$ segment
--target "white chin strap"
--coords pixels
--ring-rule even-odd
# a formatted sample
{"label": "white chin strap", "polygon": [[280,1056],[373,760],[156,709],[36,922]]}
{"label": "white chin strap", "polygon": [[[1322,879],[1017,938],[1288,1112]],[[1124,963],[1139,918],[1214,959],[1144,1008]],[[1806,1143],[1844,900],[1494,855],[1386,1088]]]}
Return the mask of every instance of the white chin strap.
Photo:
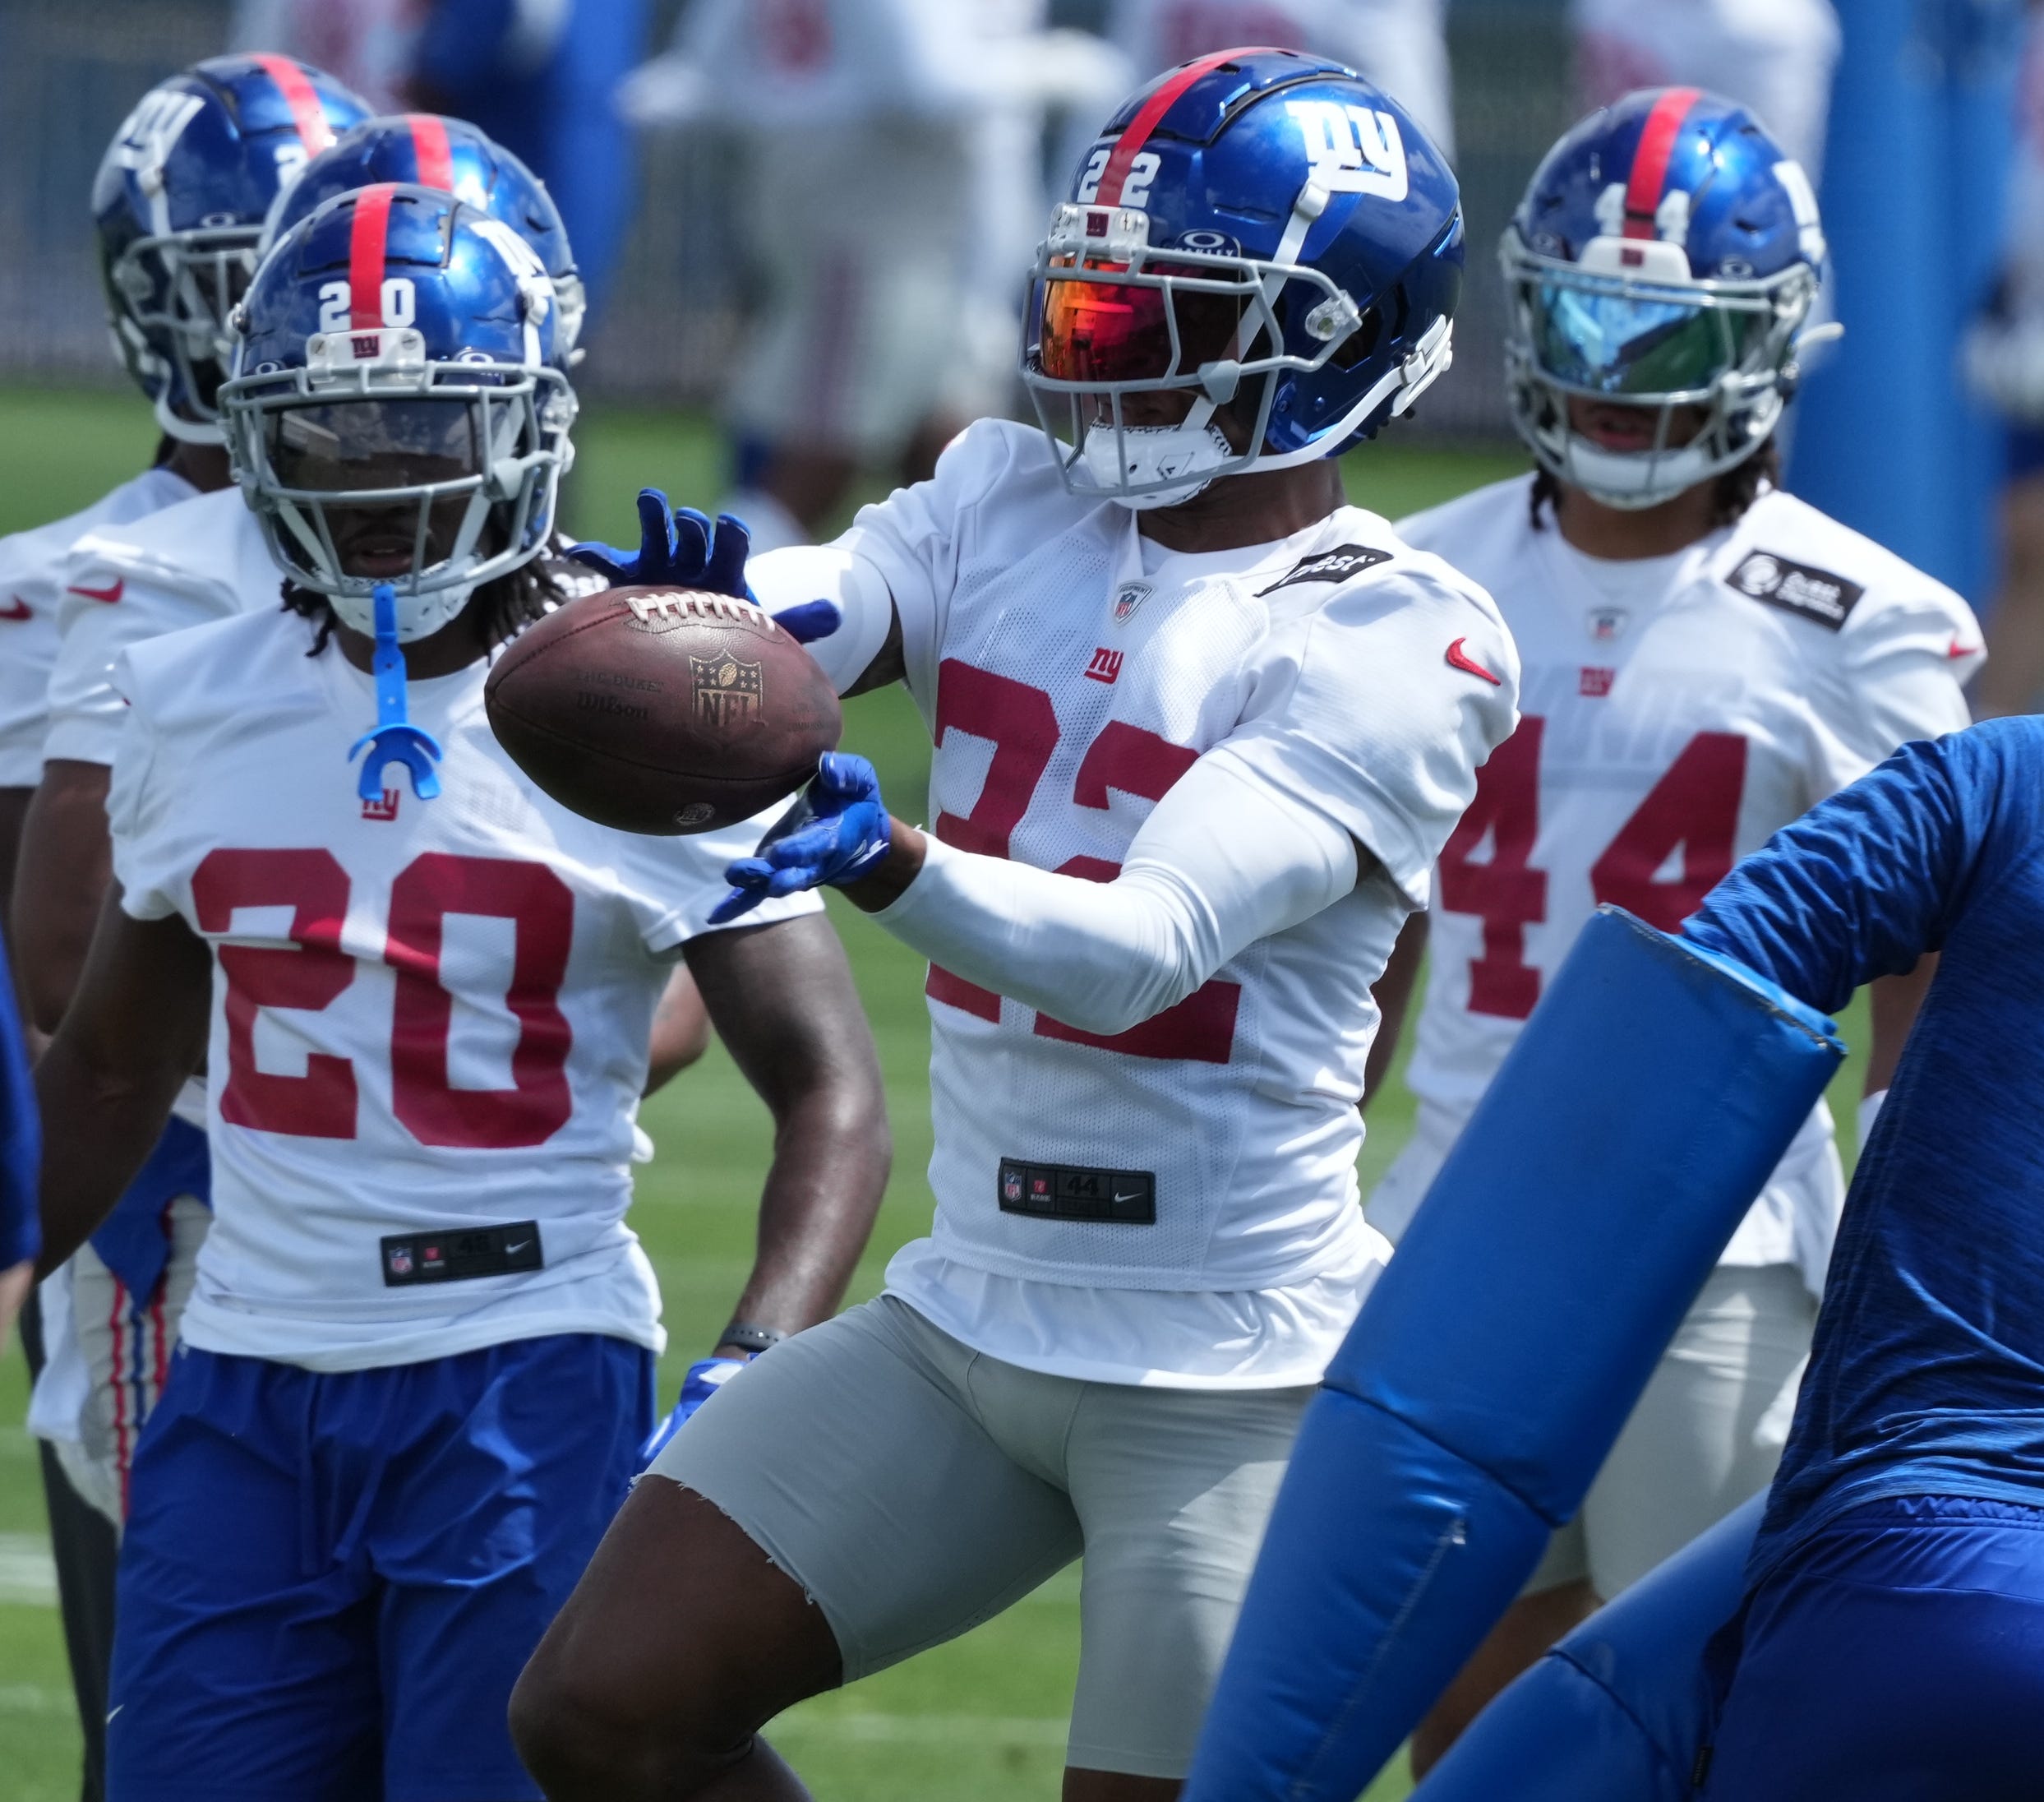
{"label": "white chin strap", "polygon": [[[395,599],[399,642],[408,645],[429,636],[450,624],[466,607],[478,585],[470,582],[415,594],[398,592]],[[330,594],[328,598],[335,616],[349,628],[367,637],[375,635],[374,602],[371,594]]]}
{"label": "white chin strap", "polygon": [[218,420],[201,422],[187,419],[176,414],[169,405],[166,395],[159,395],[152,404],[158,425],[167,436],[183,443],[218,446],[226,443],[224,428]]}
{"label": "white chin strap", "polygon": [[1195,427],[1190,420],[1175,427],[1124,427],[1118,435],[1111,425],[1094,424],[1087,430],[1082,460],[1097,487],[1105,492],[1156,483],[1170,484],[1137,495],[1110,494],[1119,505],[1136,511],[1182,504],[1207,489],[1222,465],[1235,459],[1236,453],[1217,427],[1205,421]]}

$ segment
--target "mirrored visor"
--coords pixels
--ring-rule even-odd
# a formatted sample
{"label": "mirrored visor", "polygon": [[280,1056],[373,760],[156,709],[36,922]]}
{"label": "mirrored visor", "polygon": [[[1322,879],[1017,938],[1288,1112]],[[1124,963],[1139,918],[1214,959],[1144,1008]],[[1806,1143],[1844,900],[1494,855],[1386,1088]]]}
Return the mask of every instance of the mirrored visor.
{"label": "mirrored visor", "polygon": [[[1043,374],[1054,380],[1091,384],[1193,377],[1202,365],[1231,356],[1248,296],[1244,293],[1118,283],[1077,275],[1042,282],[1037,359]],[[1214,279],[1215,271],[1160,265],[1145,273]],[[1098,263],[1087,267],[1119,273],[1126,265]],[[1178,328],[1175,354],[1170,324],[1174,316]]]}
{"label": "mirrored visor", "polygon": [[265,421],[265,446],[276,480],[286,489],[330,494],[415,487],[479,477],[486,464],[479,428],[480,409],[461,399],[362,399],[279,409]]}
{"label": "mirrored visor", "polygon": [[1764,323],[1765,315],[1683,300],[1645,297],[1544,282],[1534,289],[1535,335],[1541,368],[1560,382],[1602,394],[1644,396],[1708,389],[1742,361],[1747,342]]}

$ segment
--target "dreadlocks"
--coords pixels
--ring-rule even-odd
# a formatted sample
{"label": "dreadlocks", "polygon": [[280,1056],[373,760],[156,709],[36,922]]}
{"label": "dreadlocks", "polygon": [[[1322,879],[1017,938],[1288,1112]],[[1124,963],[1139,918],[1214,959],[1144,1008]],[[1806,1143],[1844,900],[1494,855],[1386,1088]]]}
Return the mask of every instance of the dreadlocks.
{"label": "dreadlocks", "polygon": [[[1779,487],[1782,472],[1779,449],[1771,436],[1751,456],[1715,478],[1710,528],[1714,531],[1728,527],[1742,517],[1765,487]],[[1536,532],[1545,529],[1542,514],[1557,502],[1562,484],[1544,468],[1536,470],[1528,498],[1531,527]]]}
{"label": "dreadlocks", "polygon": [[[558,539],[549,545],[547,553],[478,588],[464,611],[482,609],[478,617],[488,649],[493,650],[569,598],[571,590],[563,584],[562,576],[574,568],[557,560]],[[313,622],[317,629],[309,656],[316,657],[325,651],[338,621],[327,596],[287,580],[282,585],[282,607]]]}

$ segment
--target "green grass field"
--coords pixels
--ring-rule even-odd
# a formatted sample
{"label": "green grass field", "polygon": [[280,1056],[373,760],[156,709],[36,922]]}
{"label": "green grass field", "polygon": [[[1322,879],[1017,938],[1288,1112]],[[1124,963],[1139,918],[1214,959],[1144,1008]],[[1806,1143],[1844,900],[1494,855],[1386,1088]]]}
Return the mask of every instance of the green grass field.
{"label": "green grass field", "polygon": [[[855,1688],[798,1707],[776,1726],[773,1736],[824,1802],[1041,1802],[1055,1795],[1077,1657],[1077,1582],[1074,1569],[974,1633]],[[723,1321],[749,1264],[757,1187],[770,1145],[768,1116],[720,1048],[648,1105],[644,1117],[660,1156],[641,1176],[633,1221],[659,1270],[672,1347],[664,1368],[668,1394]],[[41,1503],[32,1445],[21,1426],[27,1384],[18,1349],[0,1355],[0,1792],[15,1802],[71,1802],[76,1793],[76,1738],[54,1599],[48,1592]],[[153,441],[143,408],[126,396],[0,390],[0,534],[80,507],[143,462]],[[928,1227],[927,1033],[919,959],[847,908],[835,912],[851,955],[887,1074],[897,1151],[894,1179],[852,1299],[874,1293],[888,1254]],[[618,541],[633,532],[631,496],[644,483],[699,501],[717,492],[715,438],[699,418],[610,412],[587,420],[568,517],[578,532]],[[1394,517],[1521,468],[1515,458],[1385,447],[1351,458],[1346,472],[1356,501]],[[848,709],[847,744],[874,758],[892,795],[920,794],[928,748],[915,712],[897,692],[865,698]],[[1361,1170],[1366,1189],[1405,1139],[1411,1109],[1396,1079],[1373,1112]],[[1391,1772],[1370,1791],[1370,1802],[1393,1802],[1408,1791],[1403,1772]],[[1848,1065],[1833,1098],[1857,1093],[1857,1068]],[[1865,1036],[1857,1017],[1848,1028],[1856,1045]]]}

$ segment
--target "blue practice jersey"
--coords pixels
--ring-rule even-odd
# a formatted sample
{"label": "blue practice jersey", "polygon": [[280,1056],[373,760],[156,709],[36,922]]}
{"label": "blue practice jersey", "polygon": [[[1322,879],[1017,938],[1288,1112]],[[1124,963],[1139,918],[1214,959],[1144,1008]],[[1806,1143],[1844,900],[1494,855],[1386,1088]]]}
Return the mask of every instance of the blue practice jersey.
{"label": "blue practice jersey", "polygon": [[5,946],[0,943],[0,1270],[36,1256],[40,1246],[38,1208],[41,1137],[35,1097]]}
{"label": "blue practice jersey", "polygon": [[1910,971],[1924,952],[1941,952],[1941,963],[1849,1192],[1794,1425],[1750,1569],[1756,1578],[1804,1536],[1845,1509],[1891,1495],[1945,1495],[2044,1504],[2044,719],[2006,719],[1902,749],[1876,770],[1778,834],[1715,889],[1682,934],[1699,945],[1739,959],[1813,1005],[1835,1012],[1863,982]]}

